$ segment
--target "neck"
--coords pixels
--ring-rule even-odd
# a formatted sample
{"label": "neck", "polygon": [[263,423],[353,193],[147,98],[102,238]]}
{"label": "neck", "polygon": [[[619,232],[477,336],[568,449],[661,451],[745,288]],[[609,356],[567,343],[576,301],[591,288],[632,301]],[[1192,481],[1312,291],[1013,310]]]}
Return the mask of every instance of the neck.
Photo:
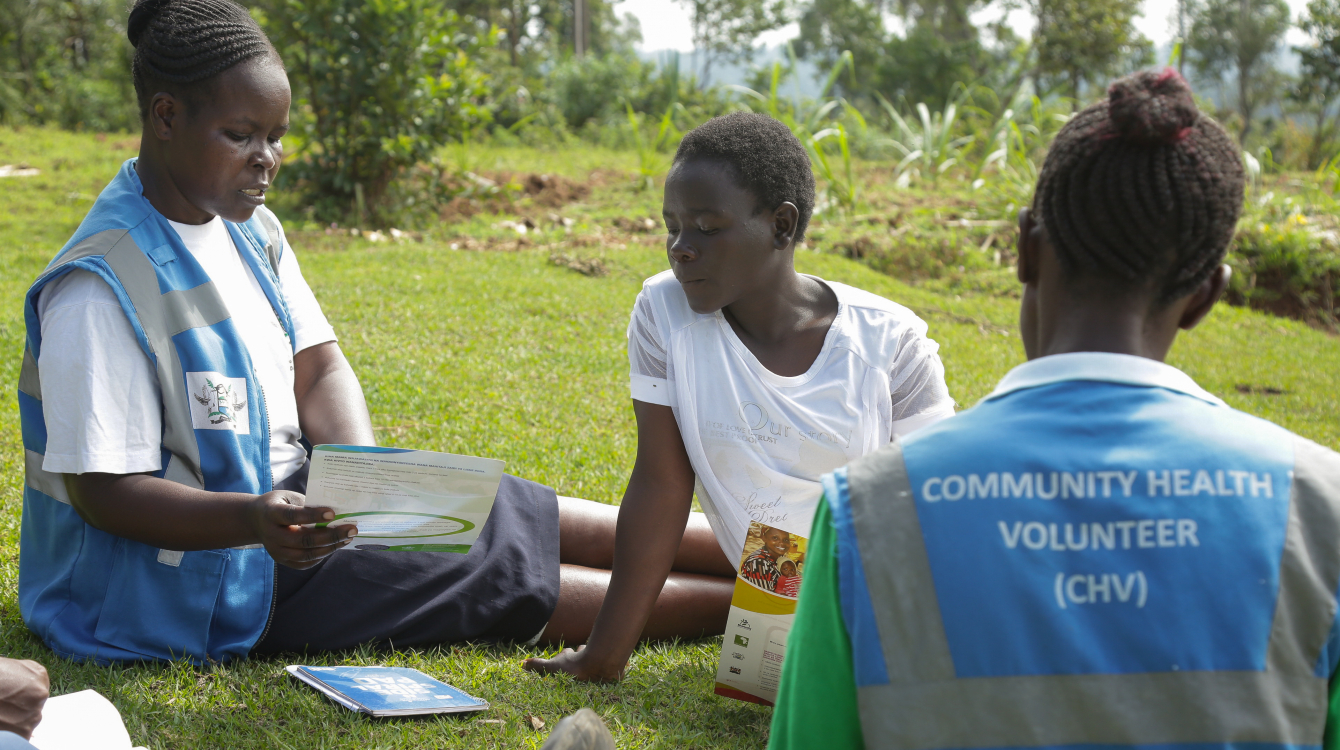
{"label": "neck", "polygon": [[173,178],[167,164],[168,160],[163,152],[165,145],[146,129],[142,136],[139,157],[136,162],[136,170],[143,188],[143,194],[150,204],[167,219],[181,224],[206,224],[215,216],[196,207],[182,194]]}
{"label": "neck", "polygon": [[1136,299],[1121,300],[1090,295],[1084,299],[1068,299],[1066,303],[1053,305],[1044,320],[1039,321],[1036,347],[1028,347],[1030,358],[1077,352],[1105,352],[1139,356],[1163,362],[1169,352],[1177,331],[1175,310],[1152,308],[1147,301]]}
{"label": "neck", "polygon": [[812,280],[797,273],[788,261],[771,280],[757,285],[755,289],[723,308],[723,313],[734,326],[753,340],[770,344],[781,343],[800,330],[804,329],[817,318],[822,318],[836,310],[828,310],[828,290]]}

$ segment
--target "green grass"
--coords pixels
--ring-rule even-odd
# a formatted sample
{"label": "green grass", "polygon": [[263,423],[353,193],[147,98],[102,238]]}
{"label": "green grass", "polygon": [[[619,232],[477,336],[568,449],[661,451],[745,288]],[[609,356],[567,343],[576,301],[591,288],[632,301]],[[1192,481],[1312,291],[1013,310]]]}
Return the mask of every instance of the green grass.
{"label": "green grass", "polygon": [[[616,503],[632,464],[636,437],[628,398],[624,328],[641,281],[666,265],[655,235],[613,229],[612,218],[654,215],[656,197],[632,191],[632,171],[606,174],[585,199],[556,209],[519,202],[508,216],[483,216],[429,231],[424,243],[391,244],[316,233],[293,234],[306,273],[361,378],[383,444],[497,456],[516,474],[552,485],[562,493]],[[520,660],[542,651],[512,646],[464,645],[390,653],[364,650],[307,659],[309,663],[391,664],[418,667],[494,704],[482,717],[377,722],[352,715],[282,675],[283,659],[260,659],[211,670],[166,664],[106,668],[59,661],[25,630],[18,616],[16,589],[22,465],[15,393],[23,334],[20,302],[28,284],[75,227],[93,196],[130,151],[112,147],[126,136],[95,137],[29,129],[0,131],[0,164],[25,162],[44,171],[39,177],[0,179],[0,444],[0,655],[38,659],[51,669],[54,694],[95,687],[119,706],[137,743],[156,748],[345,748],[538,747],[557,718],[589,705],[605,716],[621,747],[759,748],[765,744],[770,710],[711,695],[720,639],[644,646],[635,654],[627,680],[617,686],[593,686],[521,673]],[[1221,306],[1200,329],[1179,339],[1171,361],[1233,404],[1336,448],[1340,448],[1340,341],[1303,324]],[[1015,335],[1017,302],[1007,295],[909,286],[838,255],[806,251],[798,256],[799,269],[883,294],[921,313],[941,347],[951,391],[964,407],[976,403],[1023,354]],[[551,171],[582,179],[584,170],[619,158],[616,168],[630,170],[629,155],[490,149],[475,157],[493,171]],[[496,223],[552,211],[575,218],[574,226],[518,235]],[[609,273],[590,278],[548,261],[552,253],[601,259]],[[484,251],[450,250],[469,237]],[[546,731],[532,730],[527,714],[547,721]],[[818,223],[832,237],[843,227]]]}

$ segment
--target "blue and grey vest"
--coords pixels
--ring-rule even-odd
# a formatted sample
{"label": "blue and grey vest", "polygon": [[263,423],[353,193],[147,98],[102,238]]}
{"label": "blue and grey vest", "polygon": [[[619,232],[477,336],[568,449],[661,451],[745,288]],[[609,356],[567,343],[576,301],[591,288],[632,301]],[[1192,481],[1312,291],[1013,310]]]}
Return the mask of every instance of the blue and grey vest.
{"label": "blue and grey vest", "polygon": [[[42,470],[47,438],[37,361],[43,344],[35,302],[44,285],[76,268],[95,273],[110,285],[155,368],[162,396],[162,468],[155,476],[207,491],[261,493],[272,490],[266,405],[247,350],[219,292],[164,217],[145,200],[132,158],[102,193],[75,234],[29,289],[25,303],[26,342],[18,391],[26,465],[20,556],[19,599],[24,623],[62,657],[101,662],[153,659],[226,660],[245,656],[266,628],[272,602],[274,563],[261,547],[184,552],[160,549],[103,532],[84,522],[70,504],[63,477]],[[275,274],[284,245],[277,220],[263,208],[246,224],[227,223],[231,235],[293,342],[293,327]]]}
{"label": "blue and grey vest", "polygon": [[1187,392],[1128,383],[1063,379],[990,397],[979,405],[824,478],[837,536],[842,615],[851,641],[863,732],[867,747],[906,750],[943,748],[1140,747],[1320,747],[1327,714],[1328,681],[1340,659],[1340,636],[1335,627],[1340,568],[1340,456],[1281,428]]}

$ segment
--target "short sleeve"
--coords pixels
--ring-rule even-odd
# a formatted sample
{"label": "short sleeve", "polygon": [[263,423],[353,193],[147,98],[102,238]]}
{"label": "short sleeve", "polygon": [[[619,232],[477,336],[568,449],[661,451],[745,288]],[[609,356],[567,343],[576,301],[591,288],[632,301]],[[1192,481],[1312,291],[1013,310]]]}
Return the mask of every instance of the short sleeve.
{"label": "short sleeve", "polygon": [[153,363],[142,349],[130,323],[109,285],[91,271],[75,270],[45,286],[38,299],[42,339],[38,360],[47,442],[42,468],[48,472],[76,474],[89,473],[129,474],[156,471],[162,467],[161,442],[161,393]]}
{"label": "short sleeve", "polygon": [[630,389],[632,398],[639,401],[666,406],[670,406],[669,373],[666,350],[655,319],[653,303],[645,289],[636,300],[627,332],[630,366]]}
{"label": "short sleeve", "polygon": [[892,405],[893,436],[902,436],[954,414],[954,400],[950,397],[945,381],[943,365],[938,355],[938,344],[917,331],[909,330],[905,335],[897,356],[889,374]]}
{"label": "short sleeve", "polygon": [[303,275],[297,258],[291,246],[285,240],[285,250],[279,264],[278,274],[285,301],[293,322],[295,339],[295,353],[319,344],[338,340],[333,330]]}

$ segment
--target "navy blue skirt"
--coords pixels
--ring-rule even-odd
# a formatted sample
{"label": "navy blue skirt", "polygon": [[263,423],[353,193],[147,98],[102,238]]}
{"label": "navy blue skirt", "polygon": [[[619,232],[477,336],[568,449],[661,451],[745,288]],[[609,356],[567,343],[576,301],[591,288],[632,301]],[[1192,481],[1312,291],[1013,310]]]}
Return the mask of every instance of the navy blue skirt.
{"label": "navy blue skirt", "polygon": [[[333,553],[316,566],[302,571],[276,564],[276,593],[268,629],[252,650],[258,654],[349,649],[367,643],[390,647],[414,647],[473,640],[529,642],[540,634],[556,606],[559,593],[559,531],[557,497],[552,488],[504,474],[494,505],[479,537],[467,554],[440,552],[378,552],[346,548]],[[281,483],[281,489],[305,490],[305,471],[292,482]]]}

